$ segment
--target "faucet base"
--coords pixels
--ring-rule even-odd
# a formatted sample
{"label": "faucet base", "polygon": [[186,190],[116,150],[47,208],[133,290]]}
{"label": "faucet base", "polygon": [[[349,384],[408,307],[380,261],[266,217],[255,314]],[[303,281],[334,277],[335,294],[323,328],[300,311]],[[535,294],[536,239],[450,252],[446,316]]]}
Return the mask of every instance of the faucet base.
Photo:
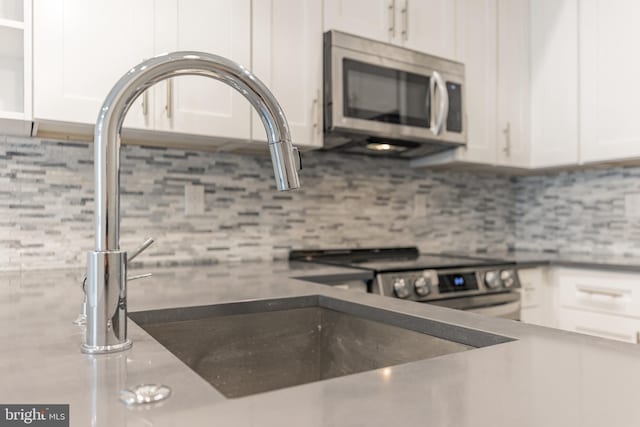
{"label": "faucet base", "polygon": [[116,250],[114,251],[93,251],[88,253],[87,286],[87,308],[86,329],[82,351],[91,354],[108,353],[126,350],[132,345],[127,338],[126,284],[127,276],[126,270],[127,264],[127,254],[123,251]]}
{"label": "faucet base", "polygon": [[81,351],[86,354],[105,354],[118,352],[127,350],[132,347],[132,342],[127,339],[127,341],[118,344],[101,346],[90,346],[86,344],[82,344]]}

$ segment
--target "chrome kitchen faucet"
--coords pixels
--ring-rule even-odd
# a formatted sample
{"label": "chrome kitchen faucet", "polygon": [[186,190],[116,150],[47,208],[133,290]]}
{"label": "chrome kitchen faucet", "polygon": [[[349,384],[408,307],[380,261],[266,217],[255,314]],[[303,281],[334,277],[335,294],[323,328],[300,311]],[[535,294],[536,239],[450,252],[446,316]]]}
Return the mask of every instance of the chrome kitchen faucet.
{"label": "chrome kitchen faucet", "polygon": [[281,191],[299,188],[298,173],[300,164],[297,150],[292,146],[289,127],[284,113],[277,100],[265,85],[248,70],[239,64],[219,56],[202,52],[184,51],[165,54],[145,61],[130,69],[116,84],[107,96],[99,112],[95,130],[94,166],[95,170],[95,250],[88,253],[87,281],[86,292],[87,299],[86,334],[81,350],[86,353],[107,353],[125,350],[131,347],[131,342],[127,337],[127,255],[119,246],[120,206],[120,133],[125,116],[135,99],[154,84],[169,78],[186,75],[206,76],[224,82],[244,95],[257,111],[266,130],[277,187]]}

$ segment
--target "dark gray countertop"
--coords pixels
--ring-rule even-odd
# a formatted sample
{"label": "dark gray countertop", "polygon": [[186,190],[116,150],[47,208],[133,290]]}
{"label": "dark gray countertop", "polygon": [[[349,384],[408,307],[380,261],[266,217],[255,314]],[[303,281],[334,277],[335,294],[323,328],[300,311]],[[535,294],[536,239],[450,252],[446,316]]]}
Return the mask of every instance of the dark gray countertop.
{"label": "dark gray countertop", "polygon": [[544,261],[550,265],[562,267],[586,268],[619,271],[640,272],[640,256],[629,255],[625,255],[585,253],[580,254],[576,253],[539,253],[522,251],[520,252],[515,252],[513,256],[516,262],[523,265]]}
{"label": "dark gray countertop", "polygon": [[[83,330],[72,323],[78,312],[81,299],[80,283],[81,270],[54,270],[0,274],[0,313],[2,346],[0,352],[0,403],[70,403],[72,426],[356,426],[423,425],[440,426],[632,426],[640,424],[637,405],[640,382],[640,347],[428,305],[342,290],[293,278],[305,275],[339,277],[363,274],[341,268],[264,263],[157,269],[153,278],[132,282],[129,287],[129,311],[306,295],[323,295],[338,299],[515,339],[515,341],[237,399],[226,399],[130,320],[130,336],[134,344],[132,350],[114,355],[88,356],[80,353]],[[120,389],[148,382],[169,384],[173,389],[173,397],[154,408],[129,409],[117,400]]]}
{"label": "dark gray countertop", "polygon": [[490,251],[467,253],[451,252],[452,255],[462,255],[482,257],[502,259],[508,261],[514,261],[522,268],[542,266],[546,265],[551,266],[594,269],[631,272],[640,272],[640,256],[634,255],[621,255],[602,253],[575,253],[543,252],[535,251],[520,250],[516,251]]}

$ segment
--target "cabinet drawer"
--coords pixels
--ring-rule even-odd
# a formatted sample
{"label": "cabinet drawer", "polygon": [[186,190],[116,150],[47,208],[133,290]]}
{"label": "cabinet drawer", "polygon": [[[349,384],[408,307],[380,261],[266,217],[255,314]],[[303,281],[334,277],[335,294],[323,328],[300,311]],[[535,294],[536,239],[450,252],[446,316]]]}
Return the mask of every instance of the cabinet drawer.
{"label": "cabinet drawer", "polygon": [[640,336],[640,320],[597,313],[576,310],[574,309],[562,309],[558,321],[559,328],[565,330],[610,339],[632,343],[638,343]]}
{"label": "cabinet drawer", "polygon": [[570,272],[559,272],[558,277],[558,299],[560,306],[624,316],[630,316],[640,318],[640,276],[616,273],[581,271],[576,273]]}

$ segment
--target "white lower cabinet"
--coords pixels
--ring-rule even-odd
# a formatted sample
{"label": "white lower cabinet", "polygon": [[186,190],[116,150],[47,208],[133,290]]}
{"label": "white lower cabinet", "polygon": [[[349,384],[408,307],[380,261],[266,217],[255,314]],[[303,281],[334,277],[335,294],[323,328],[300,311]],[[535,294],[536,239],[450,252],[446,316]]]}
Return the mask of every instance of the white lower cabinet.
{"label": "white lower cabinet", "polygon": [[521,318],[522,322],[631,343],[640,343],[640,273],[632,273],[586,269],[554,267],[537,267],[518,270],[521,284],[522,304]]}
{"label": "white lower cabinet", "polygon": [[549,268],[542,267],[520,269],[518,273],[521,285],[521,321],[525,323],[534,324],[542,326],[552,327],[556,327],[556,320],[553,311],[553,303],[552,282],[550,278],[551,272]]}
{"label": "white lower cabinet", "polygon": [[640,331],[640,274],[582,269],[572,269],[558,268],[554,273],[554,309],[556,313],[557,325],[560,329],[628,342],[638,343]]}

